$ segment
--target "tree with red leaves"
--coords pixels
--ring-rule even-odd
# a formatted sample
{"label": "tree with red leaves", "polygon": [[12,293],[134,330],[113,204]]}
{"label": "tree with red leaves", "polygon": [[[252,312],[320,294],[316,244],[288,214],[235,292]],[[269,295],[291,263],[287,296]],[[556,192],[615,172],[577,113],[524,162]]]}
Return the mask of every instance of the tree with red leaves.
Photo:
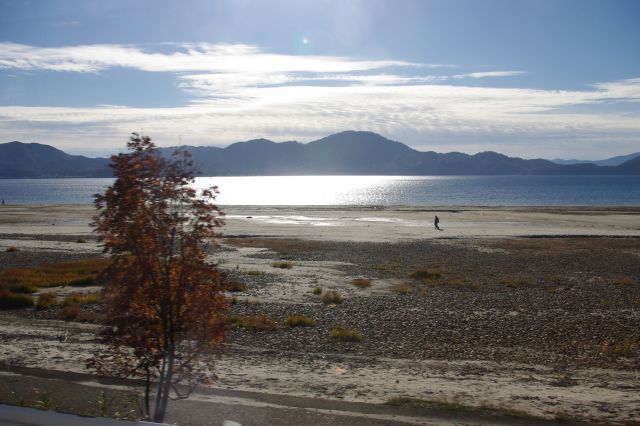
{"label": "tree with red leaves", "polygon": [[[103,346],[88,363],[101,374],[144,378],[146,384],[144,402],[145,418],[161,423],[164,419],[169,397],[186,398],[196,384],[212,380],[215,356],[219,351],[225,332],[223,313],[228,309],[223,293],[224,276],[207,258],[207,248],[219,235],[215,229],[223,224],[222,213],[213,202],[218,189],[213,187],[198,193],[192,186],[194,179],[192,163],[187,152],[177,152],[169,159],[164,158],[149,137],[134,133],[127,146],[129,152],[111,156],[111,165],[116,180],[104,193],[95,195],[96,214],[92,225],[112,263],[105,271],[105,320],[100,335]],[[150,391],[153,382],[157,383],[153,417],[150,412]]]}

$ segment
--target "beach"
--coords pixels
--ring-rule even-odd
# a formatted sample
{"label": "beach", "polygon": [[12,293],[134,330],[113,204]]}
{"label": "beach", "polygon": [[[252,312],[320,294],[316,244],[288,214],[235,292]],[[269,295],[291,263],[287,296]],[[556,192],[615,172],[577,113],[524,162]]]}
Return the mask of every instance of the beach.
{"label": "beach", "polygon": [[[640,419],[640,347],[640,208],[574,207],[420,207],[391,206],[348,207],[224,206],[225,221],[218,247],[211,247],[211,258],[231,279],[247,285],[243,291],[229,293],[230,315],[239,318],[268,318],[265,329],[256,331],[236,325],[231,328],[212,389],[377,405],[404,401],[461,406],[541,419],[632,424]],[[0,210],[0,269],[30,267],[40,264],[101,256],[101,250],[89,226],[94,207],[87,205],[4,206]],[[0,312],[0,360],[4,365],[3,374],[28,374],[30,369],[68,374],[92,374],[84,367],[87,352],[96,347],[95,324],[56,320],[56,312],[23,310]],[[358,331],[360,340],[346,342],[330,337],[336,325]],[[285,318],[299,314],[316,321],[312,327],[286,327]],[[414,412],[402,418],[404,423],[434,424]],[[343,300],[323,304],[322,294],[338,292]],[[236,397],[234,404],[256,405],[250,398]],[[439,216],[441,231],[434,229],[433,216]],[[69,289],[50,288],[60,296]]]}

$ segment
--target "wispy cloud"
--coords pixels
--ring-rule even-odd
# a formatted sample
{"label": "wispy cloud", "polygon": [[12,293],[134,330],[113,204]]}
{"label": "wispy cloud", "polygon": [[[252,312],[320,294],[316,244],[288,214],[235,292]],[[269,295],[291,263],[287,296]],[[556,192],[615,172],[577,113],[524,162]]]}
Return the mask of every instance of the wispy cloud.
{"label": "wispy cloud", "polygon": [[[114,67],[131,68],[151,72],[212,72],[229,73],[246,72],[253,70],[263,73],[294,72],[347,72],[368,70],[396,66],[417,66],[409,62],[393,60],[362,60],[333,56],[303,56],[276,54],[264,52],[255,46],[242,44],[168,43],[164,45],[164,49],[148,50],[136,46],[118,45],[87,45],[46,48],[6,42],[0,44],[0,68],[31,70],[43,70],[77,72],[96,72]],[[430,68],[441,66],[432,63]]]}
{"label": "wispy cloud", "polygon": [[487,72],[475,72],[464,74],[458,74],[451,77],[457,79],[470,78],[476,78],[499,77],[509,77],[522,75],[527,73],[523,71],[489,71]]}

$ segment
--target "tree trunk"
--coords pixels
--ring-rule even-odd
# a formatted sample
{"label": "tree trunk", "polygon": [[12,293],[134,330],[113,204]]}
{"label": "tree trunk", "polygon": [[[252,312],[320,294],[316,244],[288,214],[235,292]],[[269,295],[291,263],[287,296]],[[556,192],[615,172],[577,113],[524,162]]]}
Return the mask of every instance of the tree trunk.
{"label": "tree trunk", "polygon": [[151,377],[151,373],[148,367],[147,366],[146,371],[145,391],[144,400],[144,419],[148,421],[151,419],[150,416],[150,395]]}
{"label": "tree trunk", "polygon": [[158,390],[153,422],[163,423],[164,420],[168,403],[173,373],[174,356],[171,350],[167,356],[167,360],[163,362],[163,367],[161,371],[161,377],[158,386]]}
{"label": "tree trunk", "polygon": [[159,373],[158,381],[157,390],[154,409],[154,414],[153,421],[159,423],[163,422],[165,413],[162,410],[162,401],[164,397],[165,388],[166,388],[165,384],[167,376],[167,363],[165,357],[162,362],[161,367]]}

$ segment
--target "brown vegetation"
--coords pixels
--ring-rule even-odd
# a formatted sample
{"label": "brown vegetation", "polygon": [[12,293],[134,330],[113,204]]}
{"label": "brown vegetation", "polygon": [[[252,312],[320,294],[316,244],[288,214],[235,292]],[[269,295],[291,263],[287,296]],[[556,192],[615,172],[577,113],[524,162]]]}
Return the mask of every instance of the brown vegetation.
{"label": "brown vegetation", "polygon": [[363,278],[360,278],[352,280],[352,284],[357,287],[360,288],[367,288],[371,286],[371,281],[368,279]]}
{"label": "brown vegetation", "polygon": [[55,294],[51,293],[41,293],[38,297],[36,304],[36,309],[41,310],[48,309],[58,304],[57,298]]}
{"label": "brown vegetation", "polygon": [[333,291],[329,291],[324,293],[323,293],[321,297],[321,301],[326,304],[337,304],[342,302],[343,301],[343,297],[339,292]]}
{"label": "brown vegetation", "polygon": [[440,278],[443,275],[440,271],[432,269],[426,268],[419,268],[409,273],[409,277],[415,279],[420,279],[420,280]]}
{"label": "brown vegetation", "polygon": [[34,305],[33,297],[29,294],[14,293],[10,290],[5,288],[0,290],[0,309],[17,309],[31,307]]}
{"label": "brown vegetation", "polygon": [[248,316],[231,316],[226,319],[231,324],[235,325],[238,327],[246,329],[252,331],[268,331],[277,329],[277,323],[273,319],[263,314],[262,315]]}
{"label": "brown vegetation", "polygon": [[303,315],[293,315],[286,318],[284,324],[289,327],[303,327],[314,326],[317,322],[313,319]]}
{"label": "brown vegetation", "polygon": [[276,262],[272,262],[271,266],[275,268],[286,269],[292,269],[293,267],[293,263],[288,261],[274,261]]}
{"label": "brown vegetation", "polygon": [[[222,224],[221,213],[212,202],[215,198],[216,188],[210,188],[198,193],[190,186],[195,180],[188,152],[178,152],[170,159],[165,159],[148,137],[133,134],[127,146],[130,152],[111,156],[111,166],[116,179],[104,194],[95,194],[95,205],[98,212],[94,219],[95,230],[111,261],[105,272],[107,283],[104,290],[105,320],[100,340],[107,347],[98,351],[88,365],[103,374],[141,377],[145,379],[145,417],[163,423],[171,390],[179,383],[187,384],[185,398],[197,383],[211,378],[216,352],[224,338],[225,324],[222,314],[227,307],[223,293],[225,276],[207,258],[206,246],[217,237],[216,228]],[[152,379],[156,386],[153,417],[149,411]]]}
{"label": "brown vegetation", "polygon": [[344,342],[357,342],[362,340],[363,338],[362,334],[358,331],[354,329],[349,328],[342,326],[333,326],[330,331],[330,335],[333,339]]}
{"label": "brown vegetation", "polygon": [[231,281],[226,283],[224,287],[226,291],[231,292],[242,292],[246,291],[247,287],[245,283],[238,281]]}
{"label": "brown vegetation", "polygon": [[93,284],[98,276],[108,265],[109,261],[103,258],[95,258],[75,261],[41,265],[32,268],[16,269],[7,269],[0,271],[0,288],[6,288],[18,293],[34,293],[38,288],[69,285],[76,286],[85,286]]}

